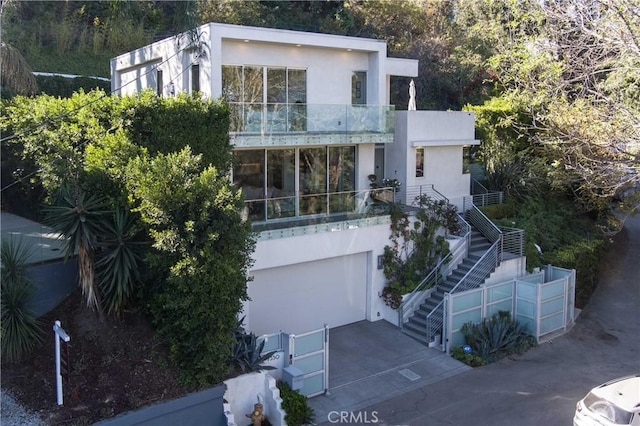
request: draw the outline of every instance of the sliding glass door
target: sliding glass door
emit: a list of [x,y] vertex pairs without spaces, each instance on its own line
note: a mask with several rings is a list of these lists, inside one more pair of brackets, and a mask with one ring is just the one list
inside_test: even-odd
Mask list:
[[248,217],[254,221],[259,221],[300,216],[350,212],[354,210],[355,184],[355,146],[320,146],[304,148],[237,150],[236,155],[238,162],[233,171],[234,182],[243,190],[248,209]]

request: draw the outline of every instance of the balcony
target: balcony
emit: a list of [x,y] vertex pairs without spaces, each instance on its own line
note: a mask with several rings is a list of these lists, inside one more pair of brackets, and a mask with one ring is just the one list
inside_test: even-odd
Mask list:
[[230,133],[231,143],[237,147],[304,145],[314,145],[372,143],[389,143],[393,141],[395,113],[394,106],[386,105],[338,105],[263,103],[229,103],[231,111],[230,118]]
[[375,190],[369,189],[365,190],[316,194],[295,194],[287,196],[245,200],[243,215],[247,220],[252,220],[252,230],[259,233],[259,240],[282,238],[291,236],[343,230],[388,223],[391,206],[395,200],[395,193],[392,188],[380,188]]

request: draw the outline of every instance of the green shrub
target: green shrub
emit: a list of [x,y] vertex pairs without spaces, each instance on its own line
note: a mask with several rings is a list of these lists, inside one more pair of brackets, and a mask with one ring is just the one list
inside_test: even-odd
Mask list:
[[137,97],[122,97],[122,108],[124,128],[136,143],[147,149],[151,156],[161,153],[166,154],[179,151],[186,146],[190,147],[194,154],[201,154],[203,167],[211,164],[222,170],[230,170],[232,159],[232,151],[229,146],[228,135],[230,111],[227,104],[219,100],[205,100],[183,93],[171,98],[160,98],[152,91],[146,90]]
[[3,240],[1,246],[1,262],[0,305],[1,313],[0,334],[2,343],[1,348],[2,356],[10,362],[19,360],[26,352],[30,350],[41,340],[42,332],[41,325],[28,305],[33,292],[33,284],[26,274],[26,263],[30,255],[30,249],[21,241],[11,240],[7,241]]
[[263,364],[277,352],[271,351],[263,354],[265,341],[258,342],[257,336],[253,333],[247,333],[245,329],[241,325],[244,319],[244,316],[238,323],[234,335],[235,339],[232,350],[231,363],[240,368],[243,373],[248,371],[253,372],[264,370],[273,370],[275,367],[263,365]]
[[484,206],[479,209],[489,218],[493,220],[496,220],[513,217],[516,213],[516,207],[515,203],[511,201],[508,201],[502,204],[497,204]]
[[440,258],[445,257],[449,252],[449,245],[445,238],[437,233],[443,228],[454,234],[459,230],[456,207],[449,204],[444,200],[435,200],[425,196],[415,198],[418,208],[413,221],[398,206],[394,206],[391,213],[391,244],[384,247],[383,264],[387,284],[382,292],[381,297],[386,304],[396,310],[400,306],[402,295],[413,291],[434,267]]
[[315,412],[308,404],[307,397],[301,394],[297,391],[292,390],[286,382],[278,381],[277,386],[280,391],[280,395],[282,399],[282,407],[285,412],[285,420],[288,426],[299,426],[305,424],[312,424],[315,417]]
[[564,268],[576,270],[576,304],[583,307],[589,299],[597,284],[600,270],[599,267],[602,254],[604,247],[604,241],[597,239],[592,240],[580,240],[561,247],[545,256],[545,260],[552,265]]
[[454,347],[451,352],[452,357],[472,367],[478,367],[486,364],[486,361],[481,357],[473,353],[465,353],[463,347]]
[[153,239],[153,249],[147,257],[149,267],[157,278],[147,290],[146,303],[157,331],[168,342],[172,359],[180,367],[183,380],[190,385],[207,386],[223,380],[230,371],[229,361],[238,314],[242,307],[242,301],[247,299],[246,284],[249,280],[248,271],[252,262],[251,257],[255,244],[249,223],[241,220],[240,212],[243,204],[240,192],[235,190],[225,173],[220,173],[213,167],[201,168],[201,156],[192,154],[188,147],[180,152],[167,155],[159,155],[152,159],[139,158],[129,164],[128,186],[138,206],[134,211],[139,212]]
[[98,244],[102,250],[95,263],[97,283],[101,294],[104,308],[109,315],[119,316],[124,310],[129,302],[134,299],[136,284],[140,283],[140,272],[143,266],[143,250],[147,244],[141,241],[140,224],[136,222],[136,218],[123,210],[116,210],[104,224],[104,232]]
[[36,76],[39,92],[56,97],[70,97],[81,89],[88,92],[94,89],[100,89],[106,92],[110,92],[110,82],[103,80],[87,77],[81,77],[70,78],[59,76]]
[[512,353],[522,353],[535,344],[534,338],[527,333],[524,326],[511,318],[511,313],[507,311],[500,311],[488,319],[486,317],[480,324],[475,324],[470,322],[463,325],[461,331],[465,339],[465,343],[471,346],[473,352],[479,356],[487,362],[493,362],[503,357]]

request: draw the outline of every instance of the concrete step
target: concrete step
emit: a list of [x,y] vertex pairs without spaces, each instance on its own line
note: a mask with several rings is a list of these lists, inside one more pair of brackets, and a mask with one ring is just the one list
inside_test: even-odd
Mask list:
[[403,324],[403,331],[409,331],[417,335],[422,336],[423,340],[426,341],[426,326],[421,326],[410,320],[409,322]]
[[415,328],[415,329],[420,330],[420,329],[425,330],[426,328],[426,314],[425,316],[419,315],[421,316],[415,315],[409,319],[409,321],[404,325],[409,324]]
[[402,332],[420,343],[428,346],[429,342],[427,342],[425,333],[417,333],[410,329],[404,328],[403,327]]

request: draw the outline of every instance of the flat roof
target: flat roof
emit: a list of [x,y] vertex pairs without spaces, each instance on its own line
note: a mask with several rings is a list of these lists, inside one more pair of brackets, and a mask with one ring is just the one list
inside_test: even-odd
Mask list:
[[30,254],[28,264],[38,263],[64,258],[64,242],[59,238],[59,234],[53,231],[50,227],[10,213],[5,212],[1,212],[0,217],[0,234],[3,241],[13,240],[16,241],[21,241],[28,247]]

